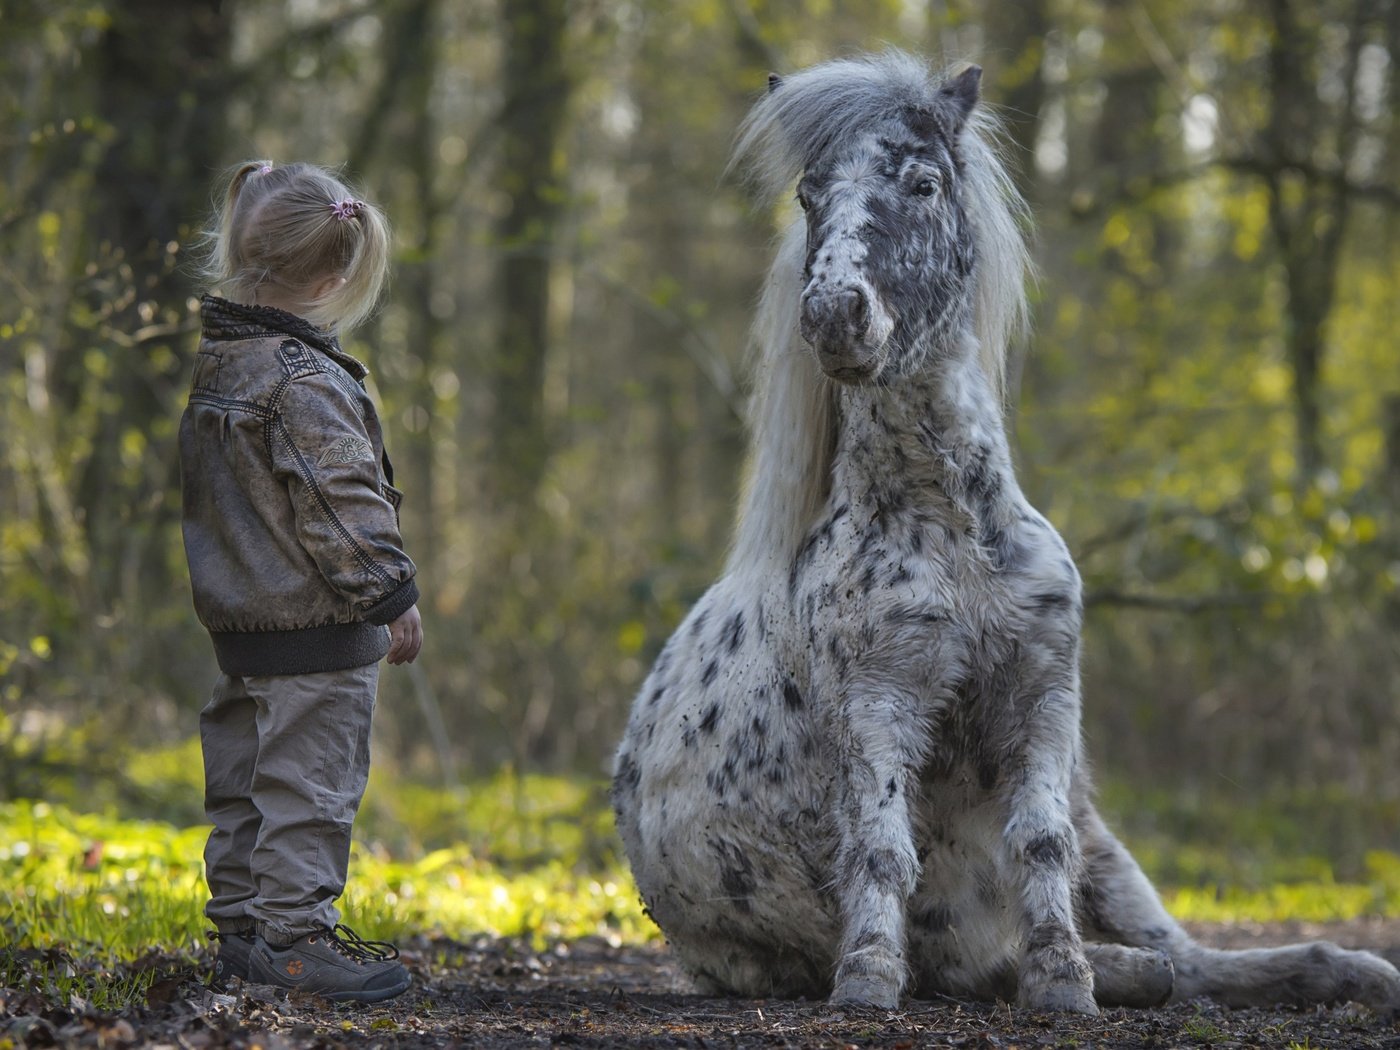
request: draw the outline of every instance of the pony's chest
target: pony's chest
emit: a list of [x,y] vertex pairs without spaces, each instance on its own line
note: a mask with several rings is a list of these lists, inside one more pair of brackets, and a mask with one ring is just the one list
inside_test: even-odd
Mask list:
[[[850,621],[865,618],[872,612],[908,612],[909,603],[921,603],[929,613],[938,611],[937,619],[977,617],[995,611],[996,606],[1014,604],[1018,571],[1006,572],[995,549],[983,542],[976,527],[964,516],[955,512],[936,515],[896,514],[881,509],[839,507],[808,537],[792,576],[794,594],[811,620]],[[1022,569],[1030,567],[1030,559],[1022,552]]]
[[[842,513],[816,543],[805,570],[794,574],[796,613],[807,629],[805,640],[820,673],[841,680],[871,676],[916,678],[922,688],[954,689],[982,676],[999,674],[1047,633],[1078,635],[1079,578],[1059,538],[1042,518],[1030,513],[1004,530],[997,549],[985,544],[977,531],[949,521],[913,518],[892,524],[875,522],[870,514]],[[1016,552],[1008,563],[1005,551]]]

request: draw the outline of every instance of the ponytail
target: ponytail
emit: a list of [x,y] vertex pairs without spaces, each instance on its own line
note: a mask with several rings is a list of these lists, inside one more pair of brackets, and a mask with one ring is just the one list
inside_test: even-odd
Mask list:
[[[392,242],[387,219],[378,208],[357,198],[334,171],[302,163],[276,167],[266,161],[247,161],[228,170],[210,229],[205,236],[208,246],[202,275],[229,297],[242,302],[256,302],[260,288],[269,287],[303,300],[305,318],[323,328],[347,331],[371,315],[387,280]],[[325,295],[313,299],[312,291],[330,276],[345,279]]]

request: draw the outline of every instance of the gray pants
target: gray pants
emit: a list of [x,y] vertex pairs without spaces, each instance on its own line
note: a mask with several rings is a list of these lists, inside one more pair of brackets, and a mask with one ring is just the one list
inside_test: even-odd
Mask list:
[[379,670],[378,663],[347,670],[290,676],[220,677],[200,720],[206,782],[205,809],[214,827],[204,851],[206,875],[211,897],[204,914],[223,932],[255,930],[269,939],[284,944],[320,927],[333,927],[341,916],[334,903],[345,889],[352,825],[368,780],[370,728]]

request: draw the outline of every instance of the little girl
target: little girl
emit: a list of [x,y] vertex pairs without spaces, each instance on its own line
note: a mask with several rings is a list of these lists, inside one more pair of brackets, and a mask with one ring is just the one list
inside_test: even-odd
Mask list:
[[380,1001],[402,993],[411,982],[392,945],[362,940],[340,922],[335,902],[345,888],[352,825],[368,779],[370,726],[381,657],[396,665],[415,660],[422,642],[414,564],[403,550],[397,514],[399,503],[377,413],[363,385],[366,368],[341,350],[337,337],[372,312],[386,279],[389,255],[388,225],[378,209],[358,198],[332,172],[310,165],[251,162],[234,169],[217,216],[207,274],[228,298],[203,297],[203,332],[180,432],[184,540],[197,614],[211,636],[221,674],[201,718],[208,816],[214,826],[204,854],[211,899],[205,909],[220,943],[214,976],[221,985],[232,977],[319,993],[335,1000]]

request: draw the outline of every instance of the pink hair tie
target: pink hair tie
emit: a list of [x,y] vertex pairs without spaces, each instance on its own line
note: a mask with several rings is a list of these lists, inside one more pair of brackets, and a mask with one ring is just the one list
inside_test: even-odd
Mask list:
[[272,165],[264,165],[260,167],[257,173],[259,175],[264,175],[272,171]]
[[330,205],[333,216],[340,221],[345,221],[357,217],[365,206],[363,201],[351,198],[347,198]]

